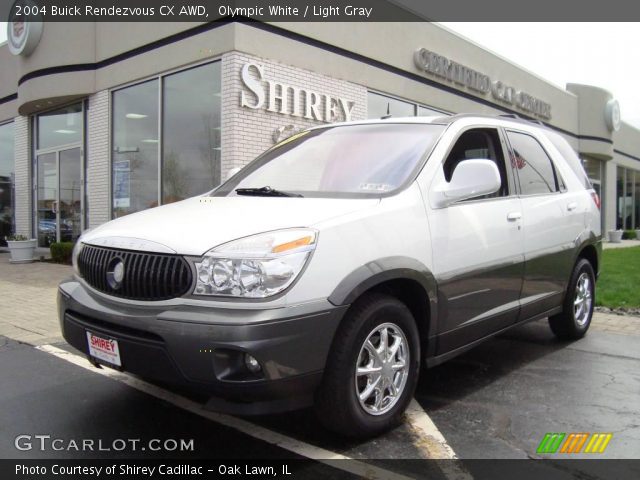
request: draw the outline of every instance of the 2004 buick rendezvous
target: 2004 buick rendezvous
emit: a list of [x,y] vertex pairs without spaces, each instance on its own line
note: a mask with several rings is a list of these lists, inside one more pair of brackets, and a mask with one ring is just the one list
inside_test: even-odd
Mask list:
[[334,431],[359,436],[376,434],[397,424],[411,399],[421,365],[433,366],[508,328],[546,316],[554,333],[561,338],[581,338],[590,325],[601,244],[599,202],[575,153],[559,135],[536,124],[507,118],[460,115],[452,117],[384,120],[331,125],[308,130],[273,147],[218,188],[205,195],[120,218],[83,234],[74,251],[75,277],[59,285],[59,315],[65,339],[93,361],[156,380],[192,387],[211,395],[210,408],[241,414],[282,411],[314,404],[322,422]]

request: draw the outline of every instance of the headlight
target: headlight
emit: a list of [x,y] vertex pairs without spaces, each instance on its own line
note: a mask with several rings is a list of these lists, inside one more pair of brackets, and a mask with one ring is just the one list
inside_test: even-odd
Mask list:
[[81,276],[78,265],[78,260],[81,252],[84,245],[79,239],[74,246],[73,250],[72,251],[72,263],[74,272],[77,276]]
[[233,241],[212,249],[204,255],[201,261],[195,263],[197,279],[194,295],[210,295],[252,298],[264,298],[278,293],[286,289],[301,272],[316,244],[317,234],[313,229],[288,229],[260,234]]

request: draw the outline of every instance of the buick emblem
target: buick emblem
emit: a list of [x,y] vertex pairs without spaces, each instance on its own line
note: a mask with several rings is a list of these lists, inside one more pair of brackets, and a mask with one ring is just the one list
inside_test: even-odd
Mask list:
[[119,289],[121,285],[124,278],[125,271],[125,267],[124,263],[122,259],[118,257],[112,259],[109,263],[107,268],[107,272],[106,276],[108,285],[114,290]]

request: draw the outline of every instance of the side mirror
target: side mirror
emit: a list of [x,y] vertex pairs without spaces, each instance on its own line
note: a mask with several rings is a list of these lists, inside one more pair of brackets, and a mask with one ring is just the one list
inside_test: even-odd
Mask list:
[[241,167],[236,167],[234,168],[233,168],[228,172],[226,176],[225,181],[229,179],[238,173],[241,169]]
[[487,159],[469,159],[461,162],[457,165],[454,171],[450,182],[447,183],[444,179],[434,188],[432,199],[437,208],[442,208],[459,201],[493,193],[499,190],[501,186],[500,174],[495,162]]

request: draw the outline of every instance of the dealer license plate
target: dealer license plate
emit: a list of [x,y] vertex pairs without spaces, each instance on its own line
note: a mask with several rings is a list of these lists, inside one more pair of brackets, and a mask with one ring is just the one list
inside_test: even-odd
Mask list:
[[119,348],[117,340],[103,337],[87,331],[86,333],[88,341],[89,354],[96,359],[109,364],[119,367],[121,367],[121,362]]

